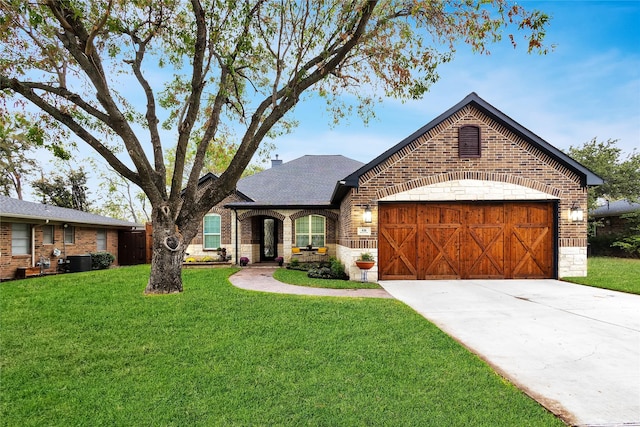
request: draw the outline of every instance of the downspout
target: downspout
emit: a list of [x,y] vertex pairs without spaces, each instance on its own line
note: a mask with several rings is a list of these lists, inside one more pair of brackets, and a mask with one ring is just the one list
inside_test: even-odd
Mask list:
[[238,262],[238,250],[239,252],[238,243],[238,221],[237,210],[238,209],[234,208],[235,228],[235,263],[237,266]]
[[31,228],[31,253],[32,261],[30,267],[34,267],[35,265],[35,233],[36,225],[32,225]]

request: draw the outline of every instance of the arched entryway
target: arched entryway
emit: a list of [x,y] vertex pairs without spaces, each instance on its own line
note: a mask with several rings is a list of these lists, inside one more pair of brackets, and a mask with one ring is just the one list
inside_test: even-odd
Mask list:
[[283,256],[283,234],[284,226],[283,221],[286,217],[277,211],[266,209],[246,211],[238,216],[241,231],[240,234],[240,252],[239,256],[245,256],[249,258],[251,263],[265,262],[274,261],[276,257]]

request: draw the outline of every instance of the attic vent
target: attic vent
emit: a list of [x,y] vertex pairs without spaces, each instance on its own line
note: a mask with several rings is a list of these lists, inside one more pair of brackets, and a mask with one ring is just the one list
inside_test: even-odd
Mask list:
[[480,129],[476,126],[464,126],[459,129],[459,158],[472,158],[481,156]]

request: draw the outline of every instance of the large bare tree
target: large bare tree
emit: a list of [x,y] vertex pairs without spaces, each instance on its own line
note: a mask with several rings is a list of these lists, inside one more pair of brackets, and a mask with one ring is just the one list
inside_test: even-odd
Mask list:
[[[287,115],[306,93],[325,97],[337,118],[347,111],[339,98],[347,93],[354,96],[356,108],[366,110],[384,97],[420,98],[437,79],[436,66],[453,58],[456,43],[465,42],[481,53],[486,51],[486,45],[507,34],[514,45],[520,36],[529,51],[544,52],[543,39],[548,16],[502,0],[391,0],[381,1],[349,0],[116,0],[94,1],[68,0],[0,0],[0,36],[3,55],[0,61],[0,85],[5,111],[26,100],[42,112],[42,124],[51,132],[66,130],[93,148],[117,172],[140,187],[150,199],[154,229],[152,267],[146,293],[182,292],[181,266],[185,248],[195,235],[203,214],[229,194],[263,140],[284,131],[292,124]],[[198,188],[197,183],[208,147],[229,129],[235,129],[236,153],[225,172],[211,186]],[[184,180],[185,156],[191,143],[197,146],[188,178]],[[170,179],[165,164],[165,149],[175,146],[175,157]],[[163,129],[174,130],[169,139]]]

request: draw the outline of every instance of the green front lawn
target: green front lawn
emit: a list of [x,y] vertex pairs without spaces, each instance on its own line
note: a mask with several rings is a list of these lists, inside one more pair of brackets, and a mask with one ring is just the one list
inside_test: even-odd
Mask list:
[[640,294],[640,259],[633,259],[602,257],[590,257],[588,260],[588,277],[565,277],[563,280],[586,285],[637,294]]
[[179,295],[143,296],[149,270],[148,265],[1,283],[0,308],[0,424],[8,426],[222,426],[239,425],[532,426],[559,426],[564,424],[494,372],[488,366],[405,305],[395,300],[335,298],[264,294],[233,288],[227,279],[234,269],[184,270],[185,292]]
[[307,277],[307,271],[291,270],[284,268],[279,268],[275,270],[273,277],[278,280],[284,283],[302,286],[339,289],[377,289],[382,288],[377,283],[367,282],[361,282],[345,280],[317,279]]

